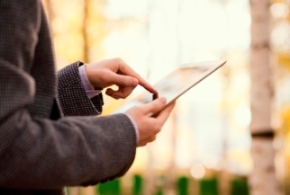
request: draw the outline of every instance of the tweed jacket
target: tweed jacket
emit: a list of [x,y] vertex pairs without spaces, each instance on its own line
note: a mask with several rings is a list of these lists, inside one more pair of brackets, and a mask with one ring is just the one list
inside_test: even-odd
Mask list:
[[78,72],[78,68],[82,63],[76,62],[55,73],[55,65],[50,33],[44,11],[40,0],[0,0],[0,194],[62,194],[65,186],[93,185],[122,176],[129,168],[134,160],[136,149],[136,135],[133,125],[127,116],[123,114],[119,114],[108,116],[95,116],[102,111],[102,94],[90,100],[84,90]]

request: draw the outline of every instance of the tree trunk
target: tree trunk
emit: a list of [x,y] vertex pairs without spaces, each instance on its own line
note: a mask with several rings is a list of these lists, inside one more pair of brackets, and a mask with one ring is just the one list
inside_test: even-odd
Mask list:
[[272,144],[274,135],[271,122],[273,90],[270,57],[270,13],[269,15],[270,0],[250,0],[252,21],[251,28],[251,49],[250,62],[251,82],[252,80],[251,89],[251,107],[252,119],[250,127],[252,138],[252,147],[251,151],[253,162],[253,171],[250,177],[250,187],[251,195],[275,195],[280,194],[277,179],[276,179],[274,162],[275,152]]
[[82,28],[83,40],[83,61],[86,63],[90,62],[89,61],[89,53],[88,34],[87,29],[89,17],[89,6],[90,0],[84,0],[83,3],[83,24]]

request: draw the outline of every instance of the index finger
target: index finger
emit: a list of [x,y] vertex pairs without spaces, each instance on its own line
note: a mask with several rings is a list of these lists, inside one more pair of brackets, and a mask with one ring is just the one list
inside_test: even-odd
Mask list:
[[120,72],[121,72],[126,75],[128,75],[134,77],[138,79],[138,83],[148,91],[152,93],[156,94],[158,93],[156,89],[149,83],[133,70],[130,66],[125,63],[126,62],[121,61],[119,64],[119,68]]

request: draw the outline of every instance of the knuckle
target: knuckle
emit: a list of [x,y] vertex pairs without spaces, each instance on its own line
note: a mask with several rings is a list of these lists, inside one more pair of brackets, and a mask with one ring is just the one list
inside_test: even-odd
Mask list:
[[163,125],[161,124],[163,123],[157,122],[155,126],[157,132],[159,132],[162,128]]
[[148,141],[151,142],[152,142],[156,140],[156,137],[155,136],[153,137]]
[[131,94],[133,90],[129,90],[124,93],[124,94],[126,97],[130,95]]
[[130,109],[134,110],[134,111],[139,113],[142,112],[142,108],[139,106],[134,106]]
[[138,146],[142,146],[140,147],[145,146],[146,146],[147,142],[146,141],[142,141],[140,142],[139,142]]
[[117,57],[118,58],[113,58],[113,61],[117,63],[122,63],[123,61],[121,58]]
[[136,105],[132,107],[135,109],[141,109],[141,107]]

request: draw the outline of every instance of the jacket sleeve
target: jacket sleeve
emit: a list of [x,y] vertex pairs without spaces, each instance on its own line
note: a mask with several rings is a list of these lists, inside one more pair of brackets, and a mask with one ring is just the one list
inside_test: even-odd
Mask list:
[[[37,84],[29,71],[29,66],[33,65],[34,51],[38,40],[39,18],[42,10],[41,1],[31,0],[22,0],[20,1],[0,1],[0,176],[0,188],[12,189],[57,189],[64,186],[91,185],[118,177],[125,173],[129,168],[134,160],[136,148],[136,138],[134,128],[127,115],[120,114],[103,117],[89,116],[81,116],[63,117],[57,120],[53,120],[43,117],[32,116],[29,111],[29,107],[35,103],[35,93]],[[40,74],[46,77],[44,69]]]
[[58,96],[62,111],[65,116],[81,116],[96,115],[101,114],[102,110],[103,102],[102,93],[91,99],[88,98],[80,79],[78,68],[84,64],[82,62],[78,61],[64,68],[58,72]]

